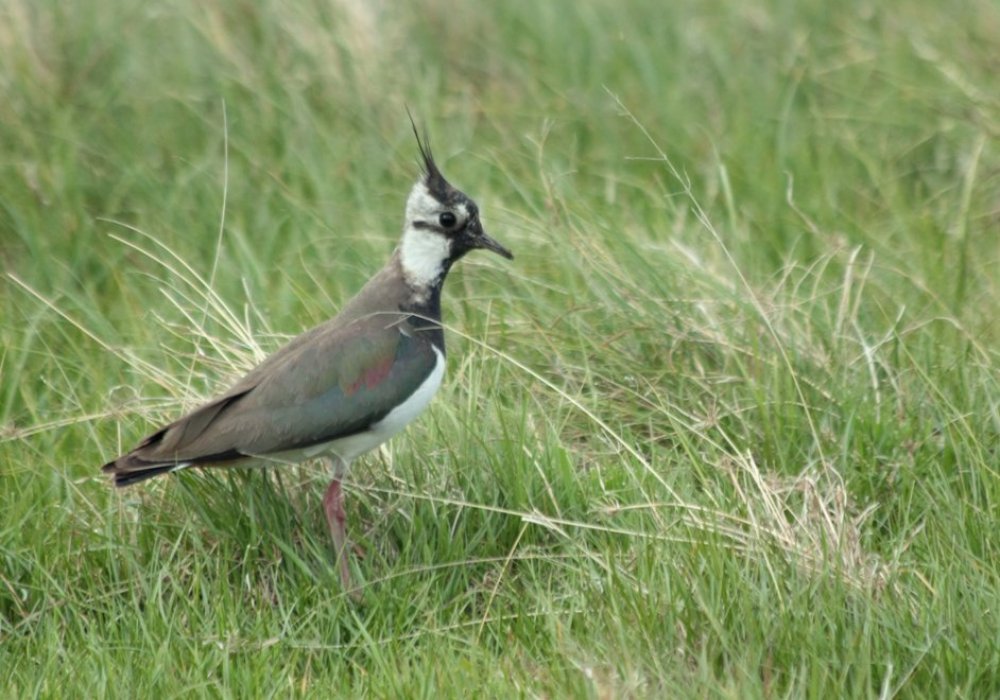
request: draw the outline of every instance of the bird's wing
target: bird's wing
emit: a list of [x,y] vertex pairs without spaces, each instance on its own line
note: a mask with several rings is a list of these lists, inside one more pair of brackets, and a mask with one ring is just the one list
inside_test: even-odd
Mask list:
[[104,467],[108,471],[119,473],[133,465],[137,469],[177,463],[202,464],[218,463],[300,449],[344,437],[367,429],[412,394],[430,374],[438,361],[428,334],[417,331],[397,314],[376,314],[345,325],[315,328],[304,341],[295,339],[236,384],[230,392],[185,416],[146,438],[136,449]]

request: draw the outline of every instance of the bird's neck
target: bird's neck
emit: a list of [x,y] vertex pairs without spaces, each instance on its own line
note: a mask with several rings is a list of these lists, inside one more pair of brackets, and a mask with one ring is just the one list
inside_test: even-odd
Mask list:
[[[394,257],[401,270],[408,291],[406,300],[399,308],[410,315],[410,323],[414,329],[430,334],[430,341],[444,353],[444,335],[440,324],[441,316],[441,295],[444,282],[452,263],[448,256],[448,242],[440,236],[416,229],[407,229]],[[446,245],[435,245],[435,239],[443,241]]]

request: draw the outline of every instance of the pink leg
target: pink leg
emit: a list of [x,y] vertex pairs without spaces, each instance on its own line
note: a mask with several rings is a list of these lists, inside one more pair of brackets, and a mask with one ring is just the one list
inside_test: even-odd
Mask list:
[[333,538],[342,581],[345,591],[351,592],[356,598],[358,594],[352,590],[348,559],[348,552],[345,523],[346,517],[343,501],[343,494],[339,478],[334,478],[328,487],[323,499],[324,509],[331,534]]

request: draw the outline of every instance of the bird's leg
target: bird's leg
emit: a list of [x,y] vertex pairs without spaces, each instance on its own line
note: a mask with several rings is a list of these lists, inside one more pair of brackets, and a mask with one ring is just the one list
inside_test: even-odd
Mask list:
[[345,591],[352,591],[348,558],[349,554],[346,535],[346,513],[344,507],[342,485],[338,474],[332,480],[325,493],[323,501],[324,509],[329,527],[334,543],[336,556],[342,581]]

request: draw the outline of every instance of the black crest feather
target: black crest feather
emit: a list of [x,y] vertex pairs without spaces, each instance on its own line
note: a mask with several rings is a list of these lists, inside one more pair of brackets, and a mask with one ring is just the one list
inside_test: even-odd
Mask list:
[[406,111],[414,133],[421,156],[425,182],[429,190],[434,194],[443,196],[452,188],[436,165],[431,151],[429,137],[425,128],[423,138],[421,135],[407,106]]

